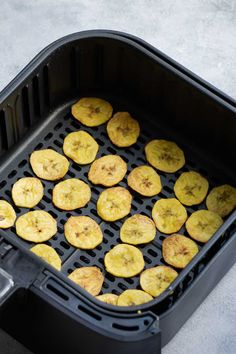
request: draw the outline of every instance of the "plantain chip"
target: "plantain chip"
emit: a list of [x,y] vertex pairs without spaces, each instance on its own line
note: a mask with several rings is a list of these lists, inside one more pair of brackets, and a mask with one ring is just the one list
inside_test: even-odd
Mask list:
[[58,270],[61,270],[61,260],[59,256],[55,250],[51,247],[45,244],[39,244],[34,246],[30,249],[30,250],[39,257],[41,258],[52,266]]
[[148,217],[140,214],[136,214],[126,219],[122,226],[120,230],[120,237],[122,241],[122,242],[131,244],[135,245],[147,243],[151,242],[155,237],[156,233],[156,228],[154,222]]
[[16,205],[20,207],[32,208],[38,204],[43,197],[44,191],[44,189],[42,183],[38,178],[30,177],[20,178],[13,186],[12,189],[12,197],[15,204]]
[[148,166],[140,166],[133,169],[128,176],[128,185],[134,190],[140,194],[144,196],[150,197],[156,195],[161,192],[162,186],[160,177],[157,173],[152,167]]
[[68,277],[71,280],[83,288],[87,291],[92,295],[95,296],[99,294],[103,285],[104,277],[101,271],[98,267],[93,266],[91,267],[83,267],[75,269]]
[[209,210],[218,214],[222,217],[224,217],[231,213],[236,207],[236,188],[226,184],[227,185],[222,185],[214,188],[212,189],[207,197],[206,202],[207,207]]
[[3,229],[11,227],[14,225],[16,219],[16,215],[15,211],[11,205],[7,202],[4,200],[0,200],[0,228],[4,228]]
[[120,306],[131,306],[140,305],[148,302],[152,300],[153,298],[151,295],[141,290],[131,289],[127,289],[129,290],[125,290],[118,298],[117,305]]

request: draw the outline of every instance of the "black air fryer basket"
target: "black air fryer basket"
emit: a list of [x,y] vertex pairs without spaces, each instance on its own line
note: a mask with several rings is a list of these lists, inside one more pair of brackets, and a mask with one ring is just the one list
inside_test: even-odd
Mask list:
[[[70,114],[70,106],[81,97],[92,96],[104,98],[111,103],[115,111],[129,111],[141,124],[141,134],[136,144],[128,149],[116,149],[108,139],[105,125],[92,128],[83,127],[95,138],[100,146],[98,157],[117,152],[128,164],[128,171],[139,165],[146,163],[143,152],[145,144],[153,138],[164,138],[177,142],[186,153],[186,166],[174,174],[161,173],[164,190],[156,197],[146,199],[134,194],[131,213],[141,213],[150,216],[152,204],[161,197],[173,197],[173,184],[182,171],[195,170],[207,177],[211,188],[223,183],[236,184],[236,156],[235,152],[236,126],[235,101],[199,78],[160,52],[139,39],[122,33],[107,31],[89,31],[71,35],[56,41],[40,53],[0,94],[0,183],[1,197],[12,204],[11,189],[16,180],[24,176],[34,176],[28,162],[31,151],[49,147],[61,152],[65,135],[82,127]],[[32,245],[17,237],[14,227],[0,231],[0,326],[29,348],[36,353],[56,352],[60,353],[103,354],[160,353],[161,349],[173,336],[233,264],[236,258],[236,212],[232,213],[208,243],[203,246],[199,244],[200,252],[163,294],[149,303],[134,307],[113,307],[97,300],[67,278],[68,274],[78,267],[96,264],[104,273],[105,279],[102,291],[118,294],[128,288],[137,288],[139,281],[139,276],[126,279],[113,277],[105,272],[103,262],[104,254],[119,242],[119,230],[123,220],[112,223],[102,222],[96,211],[96,201],[102,188],[92,186],[92,199],[85,208],[71,212],[60,211],[52,205],[51,198],[53,183],[45,181],[45,196],[35,209],[47,210],[58,222],[58,232],[48,243],[58,252],[63,262],[62,271],[57,271],[29,251]],[[88,215],[101,224],[104,236],[104,242],[93,250],[85,251],[76,249],[67,243],[64,237],[64,225],[69,215]],[[152,243],[139,247],[143,253],[146,268],[163,264],[161,246],[166,236],[158,232]],[[80,166],[72,162],[66,178],[76,177],[86,181],[89,166]],[[187,208],[190,213],[200,208],[206,208],[204,204]],[[17,216],[28,211],[23,208],[15,208]],[[126,187],[126,179],[119,184]],[[187,233],[183,227],[180,233]]]

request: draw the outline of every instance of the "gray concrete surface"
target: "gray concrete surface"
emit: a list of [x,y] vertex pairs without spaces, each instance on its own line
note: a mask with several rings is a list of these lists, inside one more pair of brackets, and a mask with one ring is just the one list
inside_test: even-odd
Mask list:
[[[140,37],[149,42],[231,96],[236,98],[236,0],[157,0],[93,0],[0,0],[0,90],[42,49],[48,44],[60,37],[73,32],[89,29],[103,28],[125,31]],[[163,354],[236,354],[236,266],[234,266],[174,338],[163,350]],[[0,331],[0,354],[24,354],[29,353]]]

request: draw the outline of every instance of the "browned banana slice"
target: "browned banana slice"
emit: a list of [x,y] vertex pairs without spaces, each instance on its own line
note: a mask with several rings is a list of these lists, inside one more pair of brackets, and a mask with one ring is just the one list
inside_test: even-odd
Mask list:
[[16,218],[16,214],[12,206],[7,202],[3,200],[0,200],[0,228],[4,228],[3,229],[11,227],[14,225]]
[[139,136],[140,132],[140,127],[138,121],[131,117],[131,115],[127,112],[117,112],[108,123],[107,125],[107,129],[108,135],[113,144],[119,147],[127,147],[132,145],[135,144]]
[[43,197],[44,191],[44,189],[42,183],[38,178],[30,177],[20,178],[13,186],[12,191],[12,197],[15,204],[16,205],[20,207],[32,208],[38,204]]
[[151,295],[141,290],[131,289],[127,289],[129,290],[125,290],[118,298],[117,305],[120,306],[131,306],[140,305],[144,303],[146,303],[152,300],[153,298]]
[[104,100],[99,98],[89,97],[85,98],[82,98],[72,106],[72,115],[79,121],[86,126],[92,127],[101,125],[102,124],[109,120],[112,115],[112,111],[113,111],[111,104]]
[[91,197],[91,191],[89,185],[82,181],[78,179],[72,178],[73,179],[68,179],[64,181],[60,182],[54,187],[52,200],[56,207],[63,210],[73,210],[84,207],[89,201]]
[[58,270],[61,270],[61,260],[59,256],[55,250],[51,247],[47,245],[43,244],[40,244],[33,246],[30,250],[39,257],[41,258],[52,266]]
[[173,198],[166,199],[161,199],[156,202],[152,210],[152,217],[155,223],[158,230],[163,233],[170,234],[179,231],[185,222],[187,218],[187,213],[185,208],[177,199]]
[[55,219],[47,212],[40,210],[35,210],[22,215],[17,219],[16,224],[16,231],[17,235],[24,239],[28,241],[35,242],[44,242],[48,240],[57,233],[57,224]]
[[110,293],[106,293],[101,295],[96,296],[97,299],[108,304],[115,305],[117,305],[118,296],[114,294]]
[[104,277],[101,271],[98,267],[93,266],[91,267],[83,267],[75,269],[68,277],[70,279],[90,293],[91,295],[95,296],[99,294],[103,285]]
[[126,219],[120,230],[120,237],[122,241],[122,242],[131,244],[135,245],[142,244],[150,242],[155,238],[156,232],[156,228],[154,222],[148,217],[140,214],[136,214]]
[[88,175],[88,179],[95,185],[99,184],[104,186],[109,187],[113,186],[120,182],[124,177],[127,171],[127,165],[125,161],[121,157],[117,155],[106,155],[94,161],[91,166]]
[[174,187],[174,191],[176,196],[179,200],[179,201],[185,205],[190,206],[194,205],[199,204],[204,200],[206,196],[208,191],[209,185],[208,181],[201,175],[198,173],[194,171],[189,171],[191,172],[186,172],[182,173],[175,183]]
[[133,246],[125,244],[119,244],[112,248],[105,256],[104,260],[105,266],[107,271],[117,277],[122,277],[126,278],[135,276],[141,272],[145,265],[142,253],[139,249]]
[[100,195],[97,202],[97,210],[98,214],[103,220],[110,221],[115,221],[124,217],[129,214],[131,209],[131,205],[132,197],[128,190],[122,187],[112,187],[114,188],[109,188],[103,191]]
[[45,149],[43,150],[34,151],[30,157],[30,163],[32,168],[34,172],[38,177],[43,179],[52,181],[60,179],[65,176],[69,168],[69,163],[67,159],[62,155],[51,149]]
[[186,228],[190,236],[194,239],[201,242],[207,242],[219,228],[223,223],[223,221],[221,217],[217,214],[208,210],[200,210],[191,214],[189,218],[186,223]]
[[163,257],[166,263],[167,263],[177,268],[185,268],[185,267],[199,251],[198,248],[197,244],[192,240],[182,235],[176,234],[172,234],[174,235],[170,236],[163,241],[162,246]]
[[66,156],[67,156],[77,163],[82,165],[91,163],[95,159],[99,149],[99,146],[96,141],[91,135],[84,131],[76,131],[78,132],[73,132],[67,135],[64,140],[63,146],[63,150]]
[[140,284],[142,289],[154,297],[155,297],[159,296],[162,292],[168,288],[170,284],[174,281],[178,274],[175,270],[167,266],[155,266],[157,267],[150,268],[143,271],[140,276]]
[[233,187],[229,185],[222,185],[212,189],[208,196],[206,200],[206,205],[209,210],[218,214],[222,217],[224,217],[231,213],[236,207],[236,188]]
[[183,151],[179,148],[177,144],[173,142],[164,140],[158,140],[156,139],[149,142],[145,147],[145,152],[147,160],[151,165],[161,171],[169,173],[173,173],[183,167],[185,163],[185,157]]
[[103,239],[103,235],[100,226],[91,218],[87,216],[71,216],[67,221],[65,225],[65,236],[68,242],[75,247],[83,249],[92,249],[96,247],[101,243]]
[[130,187],[141,195],[151,197],[161,192],[162,186],[160,177],[157,173],[152,167],[148,166],[140,166],[135,168],[130,172],[130,173],[127,180]]

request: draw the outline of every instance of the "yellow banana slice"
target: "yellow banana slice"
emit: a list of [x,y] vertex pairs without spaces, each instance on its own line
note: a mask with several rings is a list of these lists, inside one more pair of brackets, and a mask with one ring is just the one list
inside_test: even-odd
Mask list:
[[155,238],[156,232],[156,228],[154,222],[148,217],[140,214],[136,214],[126,219],[122,226],[120,230],[120,237],[122,241],[122,242],[131,244],[135,245],[142,244],[150,242]]
[[177,199],[173,198],[166,199],[161,199],[156,202],[152,210],[152,217],[155,223],[158,230],[163,233],[170,234],[179,231],[185,222],[187,218],[187,212],[185,208]]
[[92,249],[96,247],[101,243],[103,239],[103,235],[100,226],[91,218],[87,216],[71,216],[67,221],[64,227],[65,229],[65,236],[68,242],[74,246],[81,249]]
[[185,267],[199,251],[197,244],[192,240],[182,235],[176,234],[172,234],[174,235],[170,236],[163,241],[162,246],[163,257],[166,263],[167,263],[177,268],[185,268]]
[[236,207],[236,188],[233,187],[229,185],[222,185],[212,189],[208,196],[207,195],[206,204],[208,209],[218,214],[222,217],[224,217],[231,213]]
[[99,294],[103,285],[104,277],[101,271],[98,267],[93,266],[91,267],[83,267],[75,269],[68,277],[70,279],[90,293],[91,295],[95,296]]
[[61,260],[59,256],[55,250],[51,247],[47,245],[43,244],[40,244],[33,246],[30,250],[39,257],[41,258],[52,266],[58,270],[61,270]]
[[40,210],[35,210],[22,215],[16,220],[16,232],[18,236],[28,241],[35,242],[35,243],[39,242],[43,242],[49,240],[52,236],[56,234],[57,230],[57,224],[55,219],[47,212]]
[[11,227],[14,225],[16,218],[16,214],[12,206],[7,202],[3,200],[0,200],[0,228],[4,228],[3,229]]
[[73,116],[79,121],[86,126],[92,127],[101,125],[102,124],[109,120],[112,115],[112,111],[113,111],[111,104],[104,100],[99,98],[89,97],[85,98],[82,98],[77,102],[73,105],[71,111]]
[[101,295],[96,296],[97,299],[108,304],[115,305],[117,305],[118,296],[114,294],[110,293],[106,293]]
[[141,272],[145,265],[142,253],[139,249],[133,246],[125,244],[120,244],[113,247],[105,256],[104,261],[106,270],[110,273],[118,277],[122,277],[126,278],[135,276]]
[[124,177],[127,171],[127,165],[125,161],[121,157],[117,155],[106,155],[94,161],[91,166],[88,175],[88,179],[95,185],[99,184],[104,186],[109,187],[113,186],[120,182]]
[[67,135],[64,140],[63,146],[63,150],[66,156],[67,156],[77,163],[82,165],[91,163],[95,159],[99,149],[99,146],[96,141],[91,135],[84,131],[76,131],[78,132],[73,132]]
[[161,171],[168,173],[173,173],[183,167],[185,163],[185,159],[184,152],[180,149],[176,143],[170,141],[164,140],[158,140],[156,139],[149,142],[145,147],[145,152],[147,161],[154,167]]
[[159,296],[162,292],[168,288],[170,284],[174,281],[178,274],[175,270],[167,266],[155,266],[157,267],[150,268],[143,271],[140,276],[140,284],[142,289],[146,292],[154,297],[155,297]]
[[97,210],[98,214],[103,220],[108,221],[115,221],[124,217],[130,213],[131,207],[132,197],[128,190],[122,187],[112,187],[114,188],[109,188],[103,191],[100,195],[97,202]]
[[32,168],[34,172],[38,177],[43,179],[52,181],[60,179],[66,174],[69,168],[69,163],[67,159],[62,155],[51,149],[45,149],[43,150],[34,151],[30,157],[30,163]]
[[140,305],[144,303],[146,303],[152,300],[153,298],[151,295],[141,290],[131,289],[127,289],[129,290],[125,290],[118,298],[117,305],[120,306],[131,306]]
[[162,186],[160,177],[152,167],[148,166],[140,166],[133,169],[128,176],[127,182],[130,187],[141,195],[151,197],[161,192]]
[[186,172],[182,173],[178,179],[176,181],[174,187],[174,191],[176,196],[182,204],[189,206],[200,204],[205,198],[207,194],[209,186],[208,182],[203,176],[198,173],[194,171],[189,171],[191,172]]
[[217,214],[211,211],[207,210],[200,210],[191,214],[186,223],[186,228],[189,234],[192,238],[196,240],[204,243],[208,241],[210,239],[223,223],[223,221],[221,217]]
[[52,200],[55,206],[63,210],[73,210],[84,207],[88,203],[91,198],[91,191],[89,185],[81,180],[74,178],[68,179],[58,183],[53,189],[53,193]]
[[109,137],[113,144],[119,147],[127,147],[132,145],[135,144],[139,136],[140,132],[140,127],[138,121],[132,118],[130,114],[127,112],[117,112],[108,123],[107,126],[107,132]]
[[16,205],[20,207],[32,208],[38,204],[43,197],[44,191],[44,189],[42,183],[38,178],[30,177],[20,178],[13,186],[12,191],[12,197],[15,204]]

